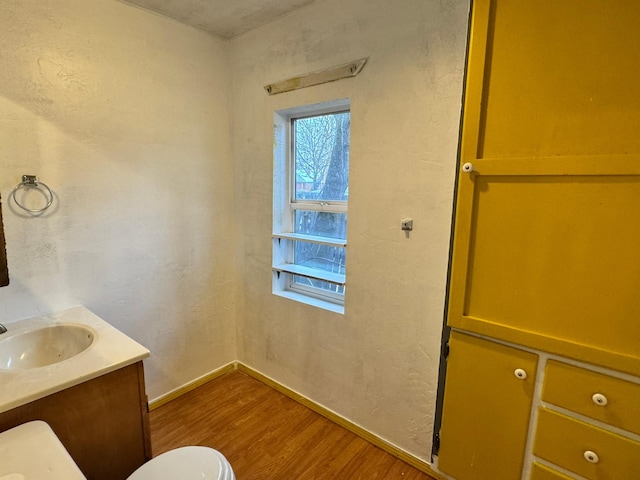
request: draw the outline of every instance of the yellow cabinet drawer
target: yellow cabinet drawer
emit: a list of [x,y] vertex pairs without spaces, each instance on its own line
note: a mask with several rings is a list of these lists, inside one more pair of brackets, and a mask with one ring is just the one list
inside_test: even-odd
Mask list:
[[542,396],[542,400],[634,433],[640,434],[640,384],[637,384],[556,361],[550,360],[547,365]]
[[546,466],[537,463],[533,463],[530,480],[574,480],[574,479],[563,474]]
[[571,418],[542,407],[539,412],[536,435],[534,445],[534,455],[592,480],[637,480],[640,470],[640,443]]

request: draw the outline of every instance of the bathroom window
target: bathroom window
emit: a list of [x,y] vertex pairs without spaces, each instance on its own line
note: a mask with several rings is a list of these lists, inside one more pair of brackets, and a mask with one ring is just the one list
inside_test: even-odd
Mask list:
[[345,287],[349,176],[350,117],[348,101],[332,102],[332,103],[277,112],[274,118],[275,137],[274,166],[273,293],[338,312],[343,312]]

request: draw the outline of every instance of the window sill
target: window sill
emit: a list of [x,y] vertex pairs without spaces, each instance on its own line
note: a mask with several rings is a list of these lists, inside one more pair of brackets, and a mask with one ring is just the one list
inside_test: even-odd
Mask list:
[[273,291],[274,295],[292,300],[329,311],[344,315],[344,305],[339,305],[323,300],[311,297],[287,290],[285,291]]

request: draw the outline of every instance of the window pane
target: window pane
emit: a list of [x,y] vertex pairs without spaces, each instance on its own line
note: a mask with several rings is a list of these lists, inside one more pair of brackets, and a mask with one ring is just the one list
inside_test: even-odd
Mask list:
[[345,248],[300,241],[296,241],[294,248],[294,264],[312,268],[329,272],[343,274],[345,273],[346,256],[346,250]]
[[316,200],[339,201],[347,200],[348,192],[350,117],[349,112],[343,112],[298,119],[293,120],[295,179],[295,200]]
[[321,236],[338,239],[346,239],[346,235],[347,215],[343,213],[321,212],[305,210],[295,210],[295,220],[294,233]]
[[322,289],[322,290],[342,295],[344,294],[344,285],[339,285],[328,282],[307,278],[303,276],[293,275],[293,281],[296,286],[309,287]]

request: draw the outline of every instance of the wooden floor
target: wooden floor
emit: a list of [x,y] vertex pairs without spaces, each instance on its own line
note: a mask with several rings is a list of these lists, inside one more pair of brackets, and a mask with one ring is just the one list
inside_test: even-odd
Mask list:
[[231,464],[238,480],[303,480],[307,479],[366,480],[384,479],[431,480],[430,477],[273,389],[239,371],[234,371],[212,381],[152,411],[150,417],[152,444],[154,456],[176,447],[188,445],[203,445],[212,447],[223,453]]

